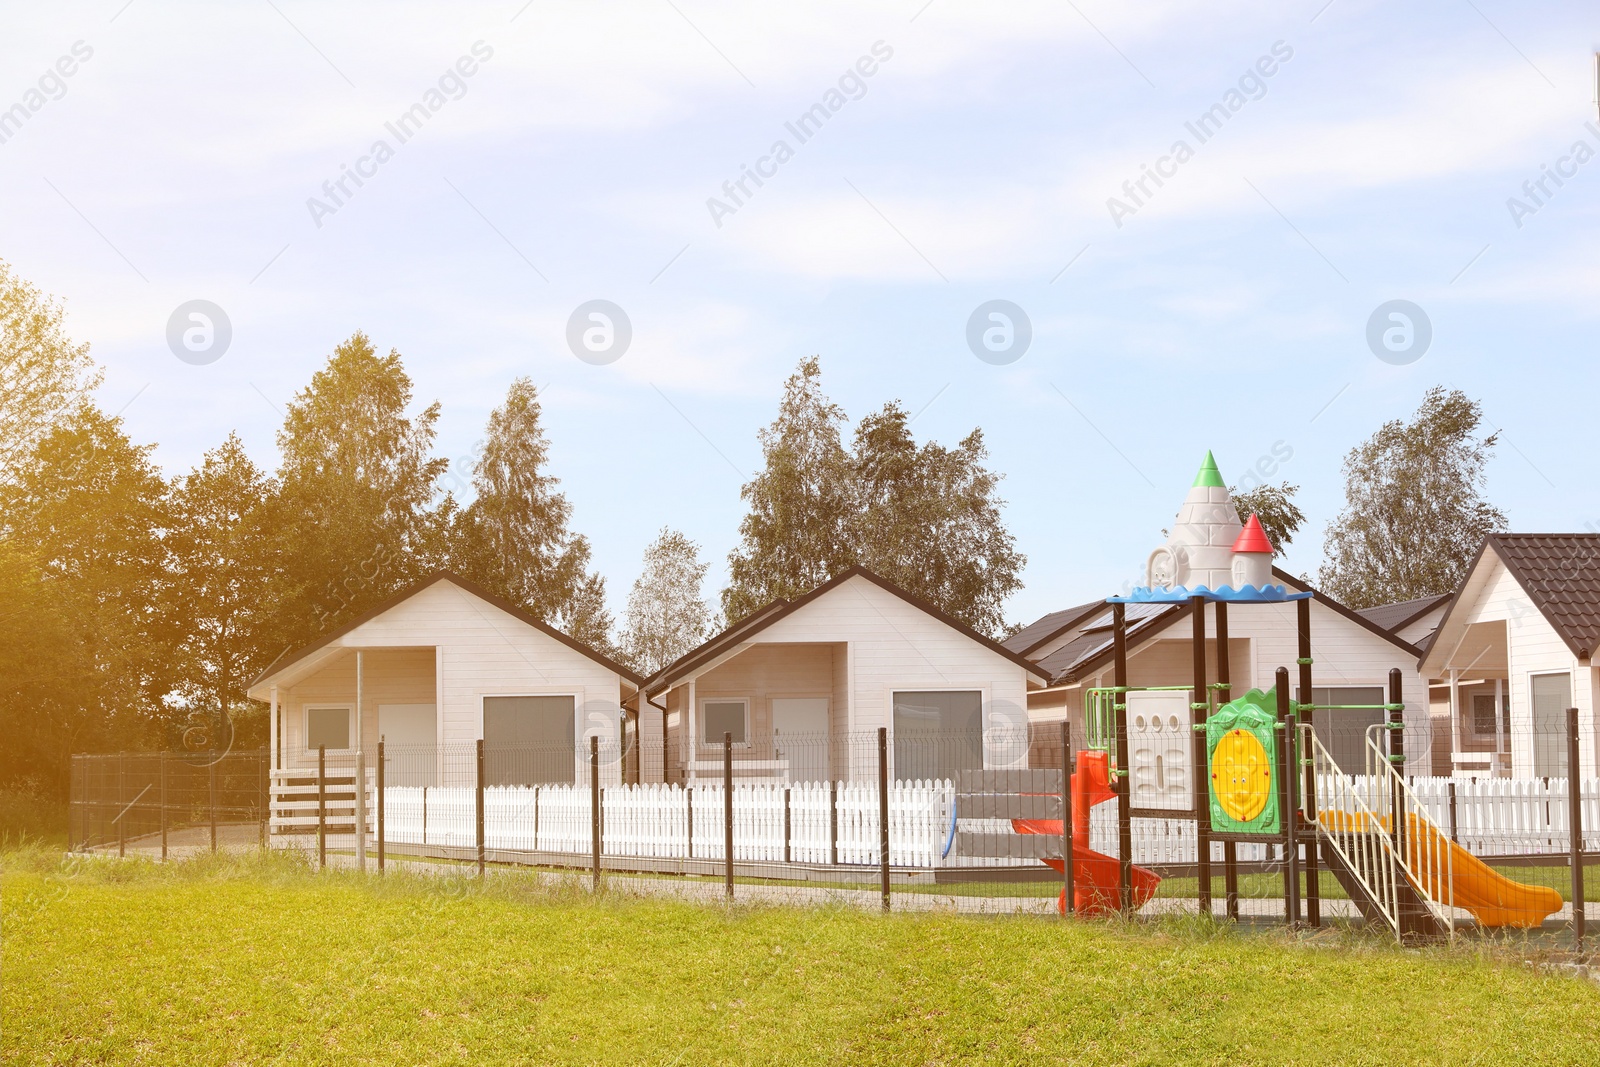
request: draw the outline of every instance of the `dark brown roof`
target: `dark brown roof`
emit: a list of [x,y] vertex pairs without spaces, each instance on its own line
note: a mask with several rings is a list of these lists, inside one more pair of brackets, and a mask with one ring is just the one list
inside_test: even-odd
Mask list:
[[646,696],[669,688],[684,676],[709,662],[740,641],[780,620],[852,578],[860,576],[1016,664],[1041,680],[1048,680],[1048,676],[1034,663],[1006,646],[980,633],[936,606],[906,591],[863,567],[855,565],[809,592],[792,600],[778,599],[669,664],[642,682],[641,690]]
[[1441,594],[1359,609],[1358,613],[1383,629],[1392,632],[1406,627],[1450,599],[1450,594]]
[[1100,599],[1059,611],[1050,613],[1029,624],[1002,642],[1008,648],[1020,654],[1026,655],[1065,632],[1086,615],[1105,608],[1105,601]]
[[1589,659],[1600,644],[1600,534],[1523,534],[1499,533],[1490,535],[1487,541],[1554,629],[1579,659]]
[[386,600],[362,615],[291,653],[281,655],[245,688],[252,688],[268,677],[286,669],[360,626],[386,612],[440,581],[449,581],[470,594],[491,604],[618,674],[639,687],[644,679],[632,670],[540,620],[515,603],[447,570],[440,570]]

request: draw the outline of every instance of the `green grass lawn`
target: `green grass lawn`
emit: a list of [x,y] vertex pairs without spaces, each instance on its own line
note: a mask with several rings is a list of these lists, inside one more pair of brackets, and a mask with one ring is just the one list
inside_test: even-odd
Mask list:
[[934,914],[881,914],[837,908],[721,907],[642,899],[615,892],[593,900],[574,882],[553,886],[510,874],[486,880],[398,872],[383,878],[311,872],[291,857],[209,858],[163,867],[141,861],[71,860],[39,852],[7,854],[0,889],[4,981],[0,983],[0,1061],[9,1064],[236,1064],[825,1063],[1274,1063],[1519,1062],[1600,1063],[1600,987],[1541,973],[1488,946],[1407,950],[1352,932],[1244,934],[1193,919],[1122,925]]

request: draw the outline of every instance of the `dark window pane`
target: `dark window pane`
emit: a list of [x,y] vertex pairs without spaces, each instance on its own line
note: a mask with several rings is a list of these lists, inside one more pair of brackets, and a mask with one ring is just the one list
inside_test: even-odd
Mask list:
[[740,744],[746,743],[746,705],[744,701],[707,701],[702,706],[703,738],[705,744],[722,744],[725,733],[731,733],[733,743]]
[[332,749],[348,749],[350,745],[350,711],[344,708],[308,708],[306,712],[307,750],[314,751],[321,747]]
[[957,770],[983,769],[982,710],[981,691],[947,691],[943,692],[895,692],[893,700],[894,775],[899,780],[953,778]]
[[1534,771],[1535,776],[1561,777],[1567,774],[1566,708],[1571,705],[1571,687],[1569,673],[1534,675],[1530,678],[1533,737]]
[[1381,709],[1325,707],[1329,705],[1380,705],[1386,702],[1387,695],[1383,686],[1362,687],[1314,688],[1313,700],[1317,707],[1313,715],[1315,734],[1339,768],[1347,774],[1364,774],[1366,765],[1366,733],[1369,726],[1386,720],[1387,713]]
[[575,780],[575,698],[571,696],[484,697],[485,785],[572,784]]

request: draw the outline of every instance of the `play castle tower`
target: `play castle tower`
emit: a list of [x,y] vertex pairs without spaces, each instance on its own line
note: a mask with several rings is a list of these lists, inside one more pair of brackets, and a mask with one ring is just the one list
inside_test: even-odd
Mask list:
[[1209,450],[1179,511],[1166,543],[1153,551],[1147,561],[1145,590],[1188,591],[1261,590],[1272,585],[1272,546],[1255,514],[1243,525],[1213,457]]

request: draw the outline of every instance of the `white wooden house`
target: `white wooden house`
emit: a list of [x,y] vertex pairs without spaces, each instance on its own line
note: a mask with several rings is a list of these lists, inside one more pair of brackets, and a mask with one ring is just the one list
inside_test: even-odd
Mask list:
[[947,778],[957,770],[1027,765],[1027,693],[1049,681],[1041,668],[943,612],[860,567],[846,571],[803,597],[771,603],[645,680],[633,708],[640,733],[643,781],[685,782],[722,776],[724,735],[732,734],[736,772],[741,777],[801,781],[850,781],[876,778],[876,728],[886,728],[890,779]]
[[1582,774],[1595,774],[1597,696],[1600,680],[1593,657],[1600,640],[1600,534],[1499,534],[1490,534],[1457,593],[1449,601],[1420,661],[1421,671],[1435,683],[1450,724],[1452,764],[1456,774],[1522,777],[1564,776],[1569,772],[1564,713],[1569,706],[1579,708]]
[[272,766],[279,773],[314,769],[320,748],[342,767],[349,767],[359,750],[371,768],[380,738],[386,742],[390,779],[397,785],[470,785],[476,772],[475,742],[482,739],[501,762],[488,770],[491,778],[505,784],[583,780],[583,739],[598,736],[606,747],[608,773],[616,778],[623,703],[635,696],[641,679],[632,671],[536,619],[517,606],[456,575],[441,571],[304,647],[280,657],[249,686],[249,695],[270,707]]

